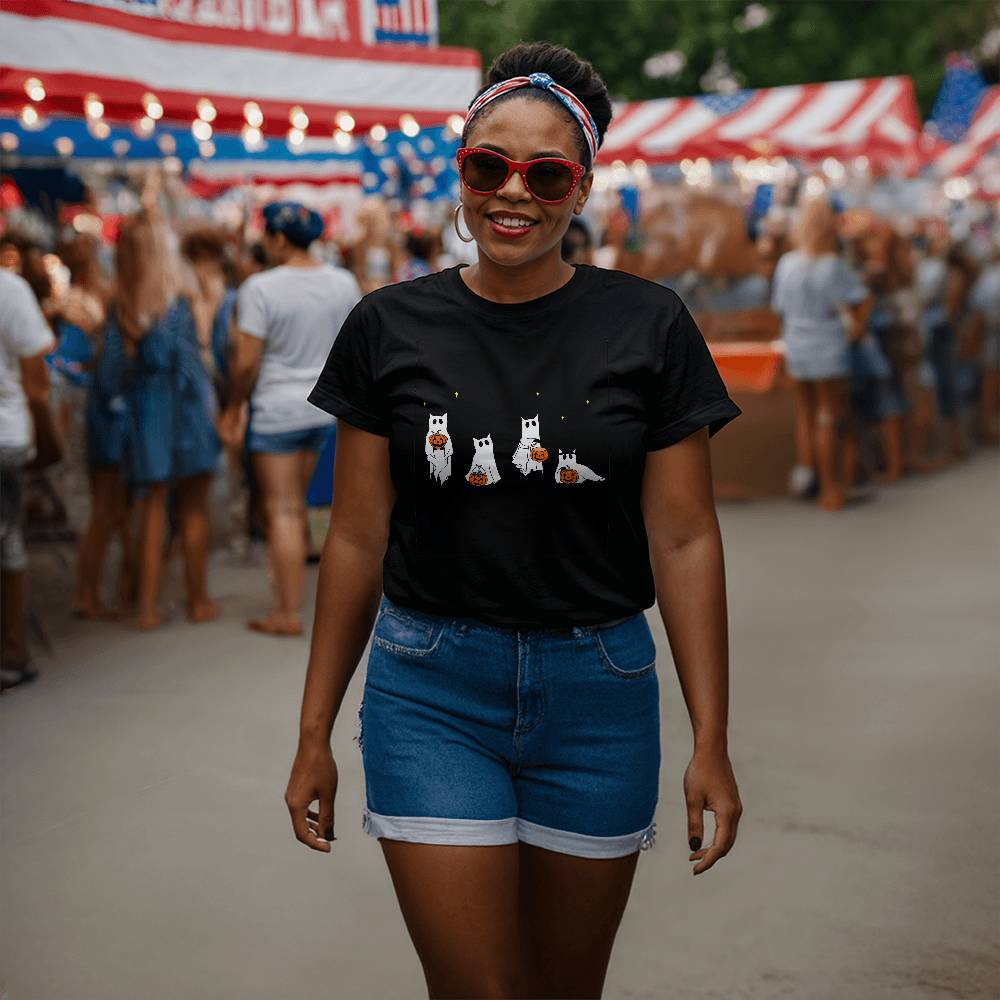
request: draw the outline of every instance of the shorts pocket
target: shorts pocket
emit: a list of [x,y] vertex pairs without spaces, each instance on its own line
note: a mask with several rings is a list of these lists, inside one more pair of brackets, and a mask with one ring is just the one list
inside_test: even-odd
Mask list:
[[602,664],[607,671],[619,677],[633,679],[645,676],[654,670],[656,659],[656,646],[645,615],[640,612],[623,622],[608,626],[596,628],[595,639]]
[[376,622],[373,634],[373,645],[398,655],[418,657],[430,656],[439,646],[446,627],[446,623],[426,620],[386,606],[382,611]]

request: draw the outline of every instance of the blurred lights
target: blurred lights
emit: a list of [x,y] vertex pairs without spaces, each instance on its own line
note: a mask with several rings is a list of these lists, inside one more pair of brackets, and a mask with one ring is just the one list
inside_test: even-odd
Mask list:
[[198,143],[199,155],[203,158],[208,159],[215,155],[216,150],[213,141],[207,140]]
[[335,120],[337,127],[345,133],[349,133],[354,130],[356,123],[355,119],[349,112],[341,111],[336,115]]
[[103,121],[97,120],[89,123],[88,127],[92,136],[100,140],[105,140],[110,136],[111,130],[107,123]]
[[24,90],[29,99],[36,102],[44,100],[46,92],[41,82],[38,78],[32,77],[25,80],[24,85]]
[[191,128],[192,133],[196,140],[203,142],[210,140],[212,136],[213,132],[212,126],[205,120],[198,118],[193,121]]
[[97,119],[102,118],[104,113],[104,105],[97,94],[91,93],[84,98],[84,110],[87,117]]
[[245,147],[249,150],[260,148],[263,142],[263,135],[259,127],[248,125],[242,129],[241,137]]
[[56,139],[54,143],[54,147],[56,151],[60,156],[67,157],[71,156],[75,148],[73,141],[69,137],[61,136]]
[[174,137],[168,133],[160,136],[157,142],[158,147],[164,156],[170,156],[174,154],[176,150],[176,143]]
[[963,200],[967,198],[971,195],[973,188],[971,181],[965,177],[952,177],[944,182],[942,189],[945,196],[951,200]]
[[164,113],[162,105],[153,93],[148,92],[143,96],[142,101],[146,116],[154,121],[161,119]]
[[459,114],[451,114],[447,120],[447,126],[455,135],[460,136],[464,128],[465,122],[465,118]]
[[305,134],[302,128],[293,127],[288,130],[287,137],[287,141],[291,146],[296,147],[301,146],[305,138]]
[[260,129],[263,123],[264,117],[260,107],[256,102],[251,101],[244,103],[243,110],[244,116],[248,125],[254,129]]
[[37,110],[31,105],[25,105],[20,112],[19,119],[22,126],[27,129],[32,129],[38,127],[40,122],[40,117]]
[[823,172],[832,182],[836,183],[843,180],[846,172],[842,163],[834,157],[828,157],[823,160],[822,165]]
[[336,145],[343,149],[349,148],[352,144],[352,138],[349,132],[338,129],[334,132],[333,138]]
[[309,127],[309,117],[301,106],[293,106],[289,112],[289,120],[293,130],[303,132]]
[[381,124],[375,124],[370,129],[369,134],[372,139],[377,142],[381,142],[385,140],[388,133],[386,127]]
[[155,120],[147,114],[136,123],[135,131],[142,137],[149,137],[155,129]]
[[213,122],[217,116],[217,112],[211,101],[206,98],[202,98],[197,103],[196,108],[198,116],[201,120],[207,123]]
[[9,132],[0,133],[0,149],[6,152],[13,152],[18,148],[19,142],[17,135]]
[[826,183],[823,178],[817,175],[813,175],[806,180],[805,187],[805,192],[808,197],[817,197],[823,194],[826,190]]
[[131,143],[126,139],[120,138],[113,141],[112,146],[112,150],[117,157],[121,158],[125,156],[129,150]]
[[406,113],[401,116],[399,120],[400,127],[404,134],[410,137],[415,137],[420,131],[420,126],[412,114]]

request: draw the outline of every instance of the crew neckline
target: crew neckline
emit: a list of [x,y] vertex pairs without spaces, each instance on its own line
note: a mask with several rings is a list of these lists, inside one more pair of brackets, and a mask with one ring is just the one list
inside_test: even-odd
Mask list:
[[463,304],[473,308],[480,312],[498,316],[510,317],[566,304],[577,297],[584,289],[589,275],[594,269],[590,264],[574,264],[574,272],[570,279],[557,289],[538,297],[518,302],[504,303],[484,298],[470,288],[461,277],[460,270],[471,265],[462,263],[449,268],[445,272]]

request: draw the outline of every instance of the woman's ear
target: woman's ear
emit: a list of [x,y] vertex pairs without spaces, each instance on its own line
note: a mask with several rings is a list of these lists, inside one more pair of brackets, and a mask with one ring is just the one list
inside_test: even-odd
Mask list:
[[592,170],[585,175],[580,184],[578,195],[573,211],[577,215],[581,214],[589,195],[593,183],[594,175]]

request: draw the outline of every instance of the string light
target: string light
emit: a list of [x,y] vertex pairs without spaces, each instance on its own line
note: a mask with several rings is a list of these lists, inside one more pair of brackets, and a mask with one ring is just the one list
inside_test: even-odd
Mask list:
[[143,97],[142,102],[147,117],[153,120],[154,122],[162,118],[164,112],[162,104],[153,93],[147,92]]
[[84,98],[84,110],[87,117],[95,119],[99,119],[103,117],[104,111],[104,105],[97,94],[91,93]]
[[110,135],[111,129],[106,122],[100,120],[96,120],[89,123],[88,127],[92,135],[99,140],[106,140]]
[[349,132],[338,129],[334,133],[333,138],[335,143],[342,148],[345,149],[350,147],[352,143],[352,138]]
[[420,126],[412,114],[406,113],[401,116],[399,120],[401,130],[409,137],[414,137],[420,132]]
[[293,129],[304,132],[309,126],[309,117],[301,106],[293,106],[289,112],[289,121]]
[[18,148],[19,140],[15,133],[5,132],[0,135],[0,148],[7,152],[13,152]]
[[217,116],[217,112],[211,101],[206,98],[202,98],[197,103],[196,108],[198,116],[201,120],[207,123],[213,122]]
[[147,115],[139,119],[136,125],[135,130],[140,136],[147,137],[151,135],[155,127],[155,122],[152,117]]
[[460,136],[464,128],[465,120],[463,116],[459,114],[451,114],[447,120],[447,125],[454,134]]
[[44,100],[46,92],[41,82],[38,78],[32,77],[25,80],[24,85],[24,89],[26,94],[30,100],[37,102]]
[[258,127],[247,125],[242,129],[241,137],[244,144],[247,149],[253,149],[258,148],[262,144],[263,136],[261,131]]
[[370,129],[369,134],[372,140],[377,142],[381,142],[385,140],[388,133],[386,127],[381,124],[375,124]]
[[305,134],[303,130],[299,128],[293,127],[288,130],[287,137],[288,143],[293,146],[299,146],[304,142]]
[[213,142],[209,140],[199,142],[199,155],[203,158],[207,159],[215,155],[216,150]]
[[74,143],[69,137],[61,136],[56,139],[54,143],[54,147],[56,151],[60,156],[67,157],[71,156],[74,150]]
[[116,156],[120,158],[125,156],[129,150],[131,143],[126,139],[120,138],[113,141],[112,146],[112,150]]
[[39,124],[40,117],[37,110],[31,105],[25,105],[22,109],[19,116],[20,121],[23,127],[27,129],[31,129],[35,127]]
[[349,112],[341,111],[334,118],[339,129],[346,133],[350,133],[354,130],[356,123],[354,118]]
[[212,126],[207,122],[200,118],[193,120],[191,128],[192,133],[196,140],[203,142],[210,140],[212,136],[213,132]]
[[252,101],[247,101],[243,107],[243,112],[247,123],[251,128],[260,129],[263,123],[264,117],[261,109],[257,103]]

